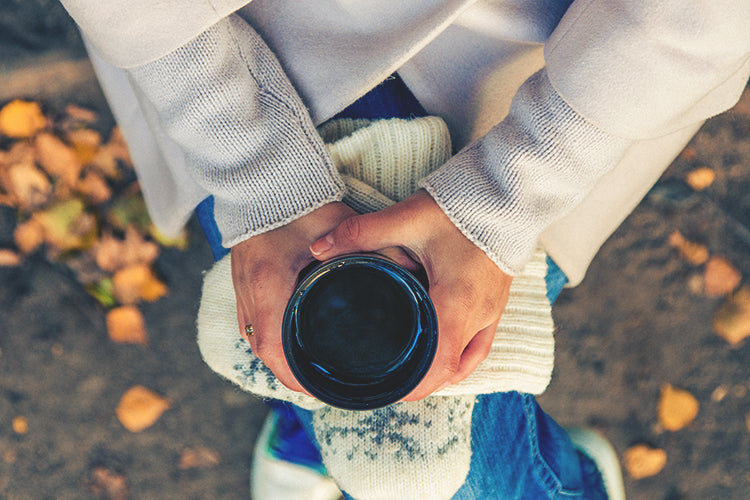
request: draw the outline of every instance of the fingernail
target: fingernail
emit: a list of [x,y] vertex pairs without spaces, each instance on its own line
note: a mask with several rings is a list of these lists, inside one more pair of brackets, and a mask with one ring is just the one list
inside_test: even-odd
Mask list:
[[316,256],[321,254],[329,250],[333,247],[333,236],[329,233],[324,237],[317,240],[311,244],[309,248],[312,254]]
[[446,388],[447,387],[451,385],[450,381],[447,381],[443,383],[435,392],[439,392]]

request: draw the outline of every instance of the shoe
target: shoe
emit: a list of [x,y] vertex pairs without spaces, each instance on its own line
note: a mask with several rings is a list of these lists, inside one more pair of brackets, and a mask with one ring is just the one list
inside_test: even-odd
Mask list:
[[273,453],[271,443],[277,431],[277,425],[278,417],[274,411],[270,411],[258,436],[254,450],[250,478],[251,500],[337,500],[342,497],[341,493],[335,482],[322,471],[276,458]]
[[609,500],[625,500],[625,495],[622,472],[620,466],[618,457],[614,449],[607,439],[599,433],[590,429],[580,428],[567,428],[566,430],[576,450],[584,454],[594,462],[600,472],[606,493]]

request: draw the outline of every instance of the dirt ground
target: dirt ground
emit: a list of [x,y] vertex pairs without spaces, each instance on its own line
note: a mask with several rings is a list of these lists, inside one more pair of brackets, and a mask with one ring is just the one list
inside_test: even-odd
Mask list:
[[[713,332],[711,319],[724,298],[708,298],[694,289],[703,269],[685,262],[667,242],[675,229],[733,263],[750,285],[750,94],[747,90],[739,107],[707,122],[682,155],[598,254],[583,284],[562,294],[554,310],[558,330],[556,366],[551,385],[539,401],[562,425],[588,425],[605,433],[620,455],[632,444],[645,443],[666,450],[667,464],[658,475],[638,480],[626,477],[626,490],[630,499],[747,499],[750,493],[750,339],[733,348]],[[253,442],[266,411],[262,403],[218,378],[202,363],[193,337],[202,274],[211,264],[210,252],[194,222],[188,250],[163,250],[156,269],[170,288],[169,296],[143,308],[152,342],[149,347],[115,345],[107,337],[102,307],[80,287],[66,266],[48,262],[40,252],[31,256],[18,268],[0,268],[0,499],[66,499],[95,498],[94,471],[104,468],[125,478],[132,499],[248,499],[248,469]],[[72,102],[95,110],[112,121],[71,22],[52,0],[5,0],[0,19],[0,104],[17,97],[36,98],[52,111]],[[150,429],[132,434],[117,421],[114,409],[125,390],[135,384],[144,385],[169,399],[171,407]],[[668,432],[658,424],[656,406],[664,383],[690,391],[701,403],[697,418],[683,430]],[[184,450],[205,447],[219,454],[219,464],[183,470],[178,465]],[[684,184],[685,174],[700,165],[714,169],[718,177],[709,188],[699,194]],[[0,247],[11,247],[16,214],[0,205]],[[19,433],[11,423],[19,416],[28,421],[28,432]]]

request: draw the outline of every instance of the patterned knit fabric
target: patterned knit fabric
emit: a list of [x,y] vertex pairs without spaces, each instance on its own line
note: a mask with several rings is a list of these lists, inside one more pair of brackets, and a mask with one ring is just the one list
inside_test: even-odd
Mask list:
[[[554,358],[553,324],[544,279],[546,271],[545,253],[539,250],[512,283],[509,300],[497,330],[490,354],[468,378],[421,401],[399,403],[371,411],[349,411],[329,407],[311,397],[286,389],[253,353],[239,334],[229,255],[220,261],[205,277],[202,300],[197,321],[199,347],[206,363],[218,373],[243,389],[264,398],[282,399],[313,411],[313,423],[326,468],[342,488],[358,499],[433,499],[450,498],[464,481],[470,462],[471,415],[476,394],[516,390],[536,394],[543,392],[550,380]],[[397,119],[368,122],[364,120],[338,120],[321,129],[320,134],[329,144],[328,149],[347,186],[346,202],[360,212],[379,210],[408,196],[417,188],[419,180],[445,163],[450,155],[450,142],[446,126],[439,118],[427,117],[408,121]]]

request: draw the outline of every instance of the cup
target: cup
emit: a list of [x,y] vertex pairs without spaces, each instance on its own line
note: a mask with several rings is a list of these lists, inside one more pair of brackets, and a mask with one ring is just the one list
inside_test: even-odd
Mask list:
[[427,291],[427,282],[385,257],[374,254],[357,254],[338,257],[312,266],[301,273],[299,282],[285,312],[282,337],[284,352],[291,370],[301,385],[315,397],[332,406],[353,410],[363,410],[382,407],[400,400],[415,388],[430,368],[437,348],[438,333],[436,313]]

